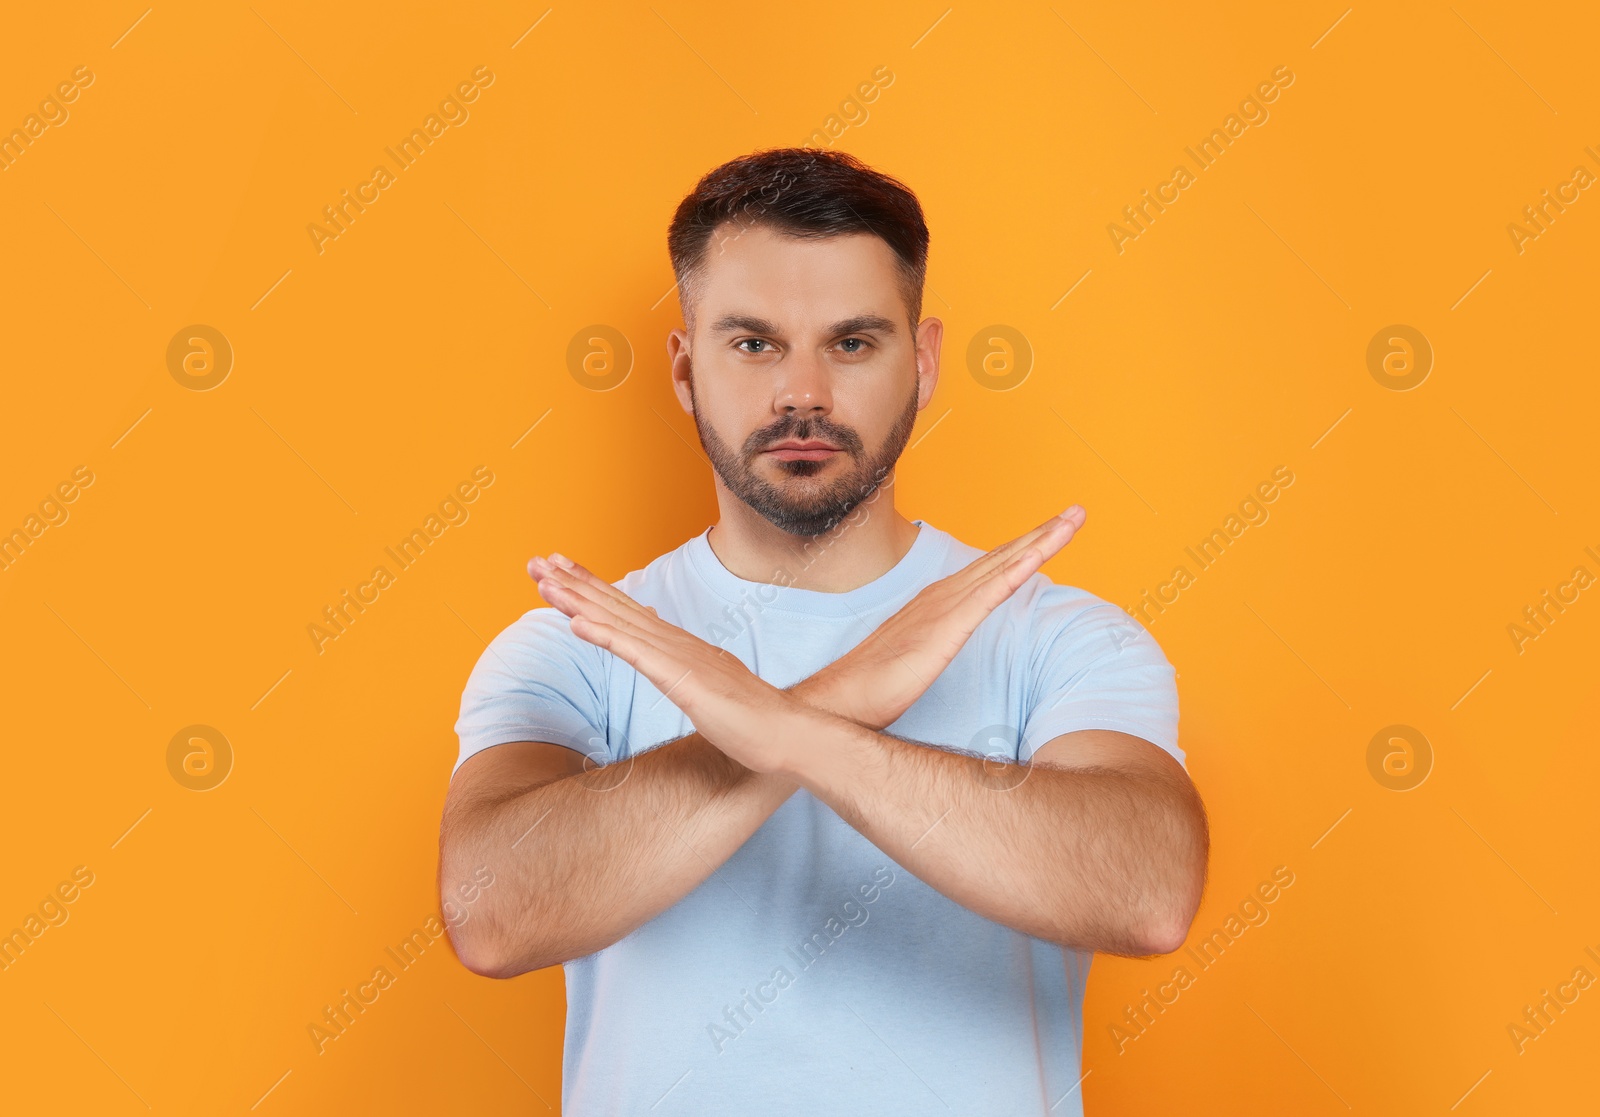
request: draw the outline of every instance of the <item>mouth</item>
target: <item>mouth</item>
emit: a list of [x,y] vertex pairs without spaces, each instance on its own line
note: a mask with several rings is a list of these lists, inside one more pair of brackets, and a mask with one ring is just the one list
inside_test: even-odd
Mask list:
[[794,441],[790,440],[778,444],[763,452],[779,460],[823,460],[840,452],[840,448],[819,440]]

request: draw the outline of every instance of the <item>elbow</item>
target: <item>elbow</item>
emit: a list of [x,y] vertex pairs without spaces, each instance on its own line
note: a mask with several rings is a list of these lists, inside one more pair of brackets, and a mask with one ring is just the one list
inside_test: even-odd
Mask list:
[[1165,919],[1144,928],[1139,936],[1142,947],[1141,954],[1149,956],[1170,954],[1180,949],[1186,940],[1192,923],[1193,913],[1185,917]]
[[1163,900],[1138,929],[1137,936],[1151,956],[1169,954],[1180,949],[1186,941],[1201,904],[1208,873],[1209,851],[1209,826],[1204,809],[1195,795],[1191,823],[1180,849],[1173,857],[1175,871],[1168,881]]
[[1206,873],[1204,860],[1199,860],[1185,878],[1168,889],[1163,903],[1152,905],[1154,909],[1134,930],[1134,934],[1148,955],[1161,955],[1173,953],[1184,945],[1197,915],[1203,893]]
[[488,928],[479,928],[477,934],[466,934],[464,926],[450,933],[455,953],[465,968],[477,975],[498,980],[505,980],[554,965],[563,964],[565,959],[543,959],[526,952],[519,955],[505,949],[494,936],[483,933]]
[[464,925],[449,930],[449,936],[456,955],[464,967],[476,975],[501,980],[516,976],[523,971],[513,965],[487,935],[467,933]]

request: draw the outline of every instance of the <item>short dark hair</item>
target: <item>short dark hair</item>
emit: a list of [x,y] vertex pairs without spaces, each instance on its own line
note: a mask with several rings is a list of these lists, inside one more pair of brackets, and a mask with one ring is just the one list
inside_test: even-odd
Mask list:
[[731,160],[705,174],[677,208],[668,232],[668,246],[686,322],[692,330],[692,307],[699,294],[699,281],[715,230],[726,222],[738,222],[740,230],[764,225],[792,236],[821,237],[864,232],[880,236],[896,254],[913,332],[920,317],[930,235],[917,197],[906,185],[842,151],[791,147],[762,150]]

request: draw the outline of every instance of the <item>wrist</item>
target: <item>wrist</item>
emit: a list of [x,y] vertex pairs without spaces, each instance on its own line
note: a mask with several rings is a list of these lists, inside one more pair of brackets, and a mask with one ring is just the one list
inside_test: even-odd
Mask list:
[[868,729],[877,730],[883,728],[850,684],[849,677],[831,665],[788,688],[788,692],[810,706]]
[[773,726],[772,736],[774,764],[773,774],[816,793],[837,783],[842,772],[848,772],[859,766],[861,759],[859,752],[877,732],[861,723],[795,699],[791,707]]

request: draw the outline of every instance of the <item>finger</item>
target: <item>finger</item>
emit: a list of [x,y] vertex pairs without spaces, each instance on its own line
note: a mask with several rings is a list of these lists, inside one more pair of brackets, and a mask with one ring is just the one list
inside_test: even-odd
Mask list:
[[991,568],[987,575],[974,582],[952,612],[958,616],[963,627],[970,625],[968,635],[985,618],[1029,580],[1044,564],[1070,542],[1087,517],[1080,507],[1076,513],[1060,520],[1003,565]]
[[593,601],[607,604],[614,608],[630,608],[640,613],[647,612],[646,608],[614,586],[595,575],[580,564],[567,560],[569,566],[563,567],[547,558],[537,556],[529,561],[530,572],[536,579],[546,577],[554,578],[557,584],[568,586],[581,595]]
[[631,629],[635,627],[623,611],[613,607],[609,602],[586,596],[571,584],[564,584],[551,577],[537,579],[536,586],[547,602],[569,617],[581,617],[627,627]]
[[[1086,522],[1086,513],[1081,506],[1076,506],[1044,525],[1022,549],[1011,554],[1008,558],[1013,561],[1029,548],[1037,549],[1041,554],[1040,565],[1052,558],[1070,542]],[[1002,569],[1011,566],[1009,561],[1003,564]]]
[[650,643],[670,654],[691,655],[696,651],[695,645],[710,646],[699,638],[668,622],[661,621],[654,607],[645,607],[620,593],[616,596],[632,609],[612,605],[613,599],[598,599],[582,594],[582,584],[564,583],[553,577],[541,577],[536,583],[539,590],[549,603],[571,618],[579,618],[611,625],[636,640]]
[[611,653],[630,665],[681,709],[692,690],[692,670],[666,650],[615,625],[580,617],[574,620],[572,628],[575,635]]
[[1037,544],[1048,549],[1044,556],[1046,561],[1061,549],[1083,523],[1087,512],[1079,505],[1073,505],[1066,511],[984,554],[947,579],[951,591],[967,593],[977,584],[1000,573],[1028,547]]
[[1016,592],[1043,564],[1045,557],[1039,546],[1029,546],[993,575],[978,582],[960,599],[946,610],[947,621],[959,628],[963,643],[991,613]]

